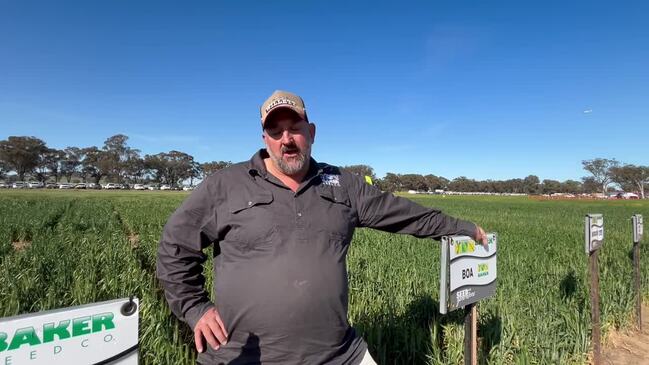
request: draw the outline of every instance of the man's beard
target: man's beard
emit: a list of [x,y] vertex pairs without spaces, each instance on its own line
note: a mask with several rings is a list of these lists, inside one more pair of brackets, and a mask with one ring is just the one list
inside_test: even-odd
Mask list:
[[[310,147],[306,147],[305,150],[301,150],[296,146],[282,146],[279,156],[276,156],[269,148],[267,150],[271,159],[277,168],[284,174],[290,176],[295,174],[301,171],[304,167],[310,157]],[[290,157],[290,159],[283,159],[282,154],[288,150],[295,151],[297,152],[297,156],[293,157]]]

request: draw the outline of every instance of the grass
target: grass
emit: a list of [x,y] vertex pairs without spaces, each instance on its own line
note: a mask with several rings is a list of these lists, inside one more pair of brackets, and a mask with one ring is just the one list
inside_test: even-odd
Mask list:
[[[531,363],[585,363],[590,344],[590,310],[586,255],[584,251],[583,218],[586,213],[603,213],[605,221],[605,242],[600,254],[601,315],[602,330],[629,326],[633,318],[634,294],[632,290],[631,229],[630,217],[637,212],[649,218],[649,201],[537,201],[525,198],[483,197],[407,196],[421,204],[440,208],[446,213],[477,222],[486,229],[499,233],[498,295],[479,304],[479,357],[482,363],[502,364]],[[135,295],[140,298],[140,338],[142,362],[148,364],[194,364],[195,354],[189,329],[171,315],[155,277],[155,252],[162,229],[168,217],[188,194],[183,192],[85,191],[24,191],[4,190],[0,195],[0,274],[7,282],[0,287],[0,317]],[[439,314],[439,244],[433,241],[360,228],[356,232],[348,257],[350,292],[349,318],[368,343],[373,357],[381,364],[461,364],[463,344],[462,313],[457,311],[445,316]],[[649,299],[649,265],[644,258],[649,254],[646,243],[641,249],[644,296]],[[30,242],[21,249],[16,249],[15,242]],[[207,262],[205,274],[211,277],[211,264]]]

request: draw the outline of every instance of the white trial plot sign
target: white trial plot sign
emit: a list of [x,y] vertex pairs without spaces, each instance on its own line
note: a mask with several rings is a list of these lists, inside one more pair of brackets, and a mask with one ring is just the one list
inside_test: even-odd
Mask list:
[[0,319],[0,364],[23,365],[54,365],[58,364],[75,365],[105,364],[138,365],[138,300],[134,299],[132,303],[127,298],[110,301],[35,313]]
[[633,226],[634,242],[637,243],[641,241],[643,237],[643,216],[639,214],[637,214],[632,216]]
[[494,295],[496,290],[497,266],[497,235],[489,232],[487,249],[467,236],[443,236],[442,241],[442,251],[440,285],[440,312],[443,314]]
[[585,218],[585,250],[587,254],[599,249],[602,245],[604,240],[604,220],[602,214],[588,214]]

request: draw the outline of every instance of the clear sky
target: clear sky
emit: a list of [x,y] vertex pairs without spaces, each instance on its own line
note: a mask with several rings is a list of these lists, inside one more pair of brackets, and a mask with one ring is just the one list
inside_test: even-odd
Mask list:
[[599,157],[614,158],[627,163],[649,165],[649,3],[617,1],[477,1],[274,1],[56,1],[0,0],[0,140],[12,135],[33,135],[46,141],[50,147],[102,145],[107,137],[120,133],[130,136],[129,144],[147,154],[180,149],[202,162],[214,160],[246,161],[262,145],[258,107],[276,89],[290,90],[304,97],[310,119],[318,125],[313,154],[317,160],[339,165],[367,163],[382,177],[386,172],[434,174],[452,178],[463,175],[475,179],[504,179],[536,174],[542,179],[576,179],[586,175],[580,161]]

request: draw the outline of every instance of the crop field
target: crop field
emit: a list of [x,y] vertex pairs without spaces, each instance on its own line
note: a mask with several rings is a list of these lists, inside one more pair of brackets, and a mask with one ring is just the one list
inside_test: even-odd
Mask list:
[[[583,218],[586,213],[604,213],[606,242],[600,252],[601,318],[604,335],[611,329],[631,326],[634,313],[634,295],[632,286],[631,233],[630,216],[637,213],[649,218],[649,201],[536,201],[529,198],[409,196],[420,204],[437,207],[449,214],[479,223],[484,229],[499,233],[498,276],[497,296],[479,304],[479,356],[481,363],[510,364],[585,363],[590,344],[590,307],[586,255],[584,251]],[[169,216],[188,194],[172,192],[36,191],[0,191],[0,317],[126,297],[132,294],[140,298],[140,359],[144,364],[194,364],[195,353],[191,332],[170,313],[155,277],[155,254],[162,229]],[[356,232],[348,257],[350,288],[350,320],[368,342],[372,354],[379,364],[457,364],[462,362],[463,342],[462,314],[459,310],[443,317],[438,310],[439,293],[440,251],[438,242],[359,228]],[[644,297],[649,300],[649,242],[645,239],[641,252]],[[211,261],[205,271],[211,292]]]

